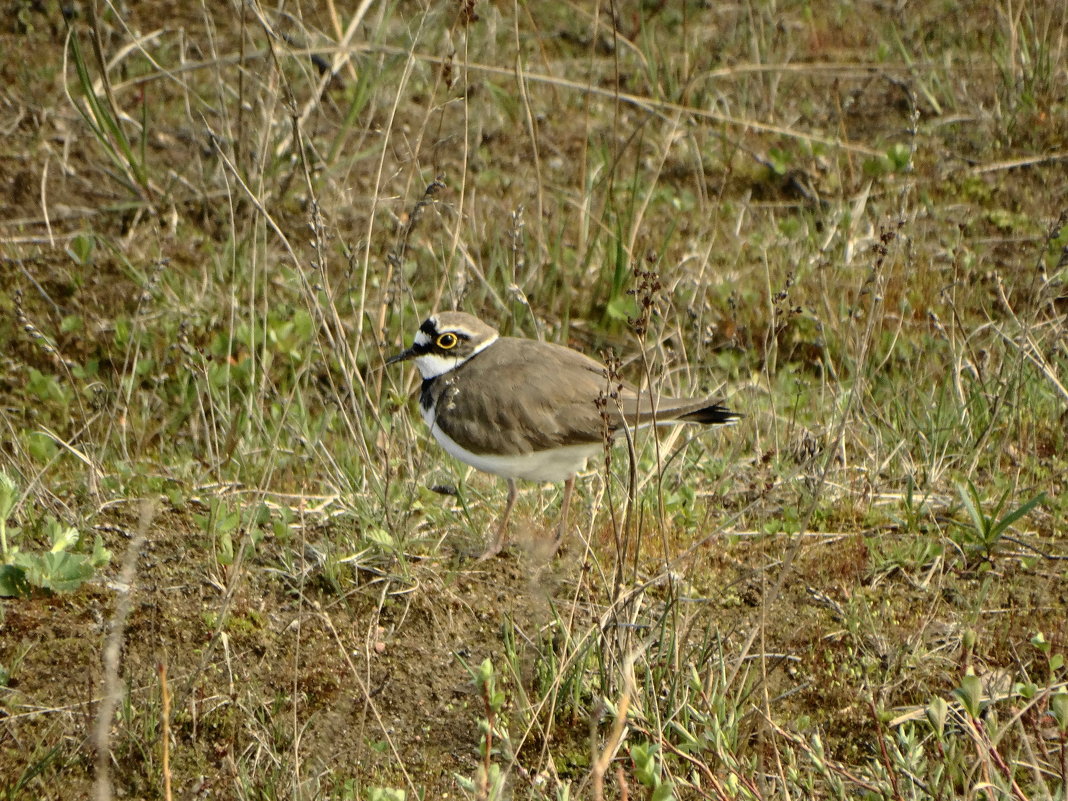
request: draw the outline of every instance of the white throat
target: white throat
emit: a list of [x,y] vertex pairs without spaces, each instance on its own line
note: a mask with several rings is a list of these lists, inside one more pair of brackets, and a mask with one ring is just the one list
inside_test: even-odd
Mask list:
[[[462,363],[486,349],[498,339],[498,334],[493,334],[467,355],[452,357],[439,354],[429,353],[416,357],[414,363],[424,380],[435,378],[459,367]],[[426,334],[421,331],[415,337],[415,344],[425,344],[429,340]]]

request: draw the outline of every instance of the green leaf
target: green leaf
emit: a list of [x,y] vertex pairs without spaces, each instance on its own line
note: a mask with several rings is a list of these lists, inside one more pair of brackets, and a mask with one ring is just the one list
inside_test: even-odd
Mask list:
[[241,515],[239,511],[233,511],[231,512],[223,512],[217,517],[215,526],[217,531],[227,533],[232,531],[237,527],[241,520]]
[[609,318],[614,321],[624,321],[637,314],[637,307],[633,298],[626,295],[620,295],[610,300],[606,307],[606,313]]
[[27,449],[32,457],[39,463],[43,463],[51,461],[58,454],[58,447],[52,437],[40,432],[30,432],[27,438],[26,445]]
[[994,529],[995,536],[999,536],[1005,531],[1014,523],[1034,509],[1038,504],[1044,501],[1046,497],[1044,492],[1038,494],[1010,513],[999,520]]
[[0,565],[0,597],[16,597],[28,595],[30,591],[30,586],[26,578],[24,569],[14,565]]
[[367,801],[405,801],[406,797],[406,791],[392,788],[372,787],[367,789]]
[[948,713],[948,705],[946,701],[940,697],[933,697],[927,706],[925,712],[928,721],[939,737],[943,735]]
[[1058,729],[1062,735],[1068,733],[1068,693],[1064,692],[1059,692],[1051,697],[1049,704],[1050,711],[1056,723]]
[[476,783],[471,779],[454,772],[453,775],[460,787],[467,792],[472,793],[476,792]]
[[1039,688],[1037,684],[1033,682],[1018,682],[1013,685],[1013,691],[1020,694],[1024,699],[1030,700],[1036,696]]
[[95,568],[99,568],[105,566],[110,562],[112,555],[111,551],[104,546],[101,536],[99,534],[95,536],[93,552],[90,558],[90,564]]
[[976,718],[980,715],[981,695],[981,682],[978,676],[971,674],[963,676],[960,686],[952,692],[961,702],[967,714],[972,718]]
[[26,384],[27,391],[42,401],[66,403],[66,396],[56,377],[52,375],[47,375],[36,369],[31,367],[29,371],[29,378]]
[[14,481],[4,472],[0,470],[0,521],[5,521],[13,508],[18,494],[18,488]]
[[87,557],[63,551],[38,554],[23,553],[18,555],[18,565],[25,569],[26,579],[30,585],[57,592],[73,592],[94,574],[94,570]]
[[635,767],[635,776],[644,787],[655,788],[660,785],[660,774],[659,765],[656,758],[656,747],[650,744],[637,743],[630,748],[630,755]]
[[394,539],[388,532],[380,528],[371,528],[366,531],[365,535],[367,539],[376,544],[389,549],[394,548]]
[[51,552],[55,554],[63,552],[76,545],[80,538],[79,532],[73,527],[65,526],[52,518],[46,525],[46,531],[48,532],[51,545]]
[[886,157],[895,172],[902,172],[907,170],[911,160],[912,152],[908,145],[901,143],[895,143],[886,151]]
[[980,539],[985,540],[989,524],[981,510],[981,502],[974,484],[969,480],[966,485],[958,483],[957,488],[964,506],[972,520],[976,533]]
[[92,255],[95,248],[95,238],[90,234],[79,234],[72,239],[66,250],[67,254],[80,266],[88,266],[92,261]]
[[234,551],[232,537],[228,530],[223,530],[218,535],[217,541],[218,543],[218,553],[217,558],[220,564],[227,566],[232,565],[234,558]]

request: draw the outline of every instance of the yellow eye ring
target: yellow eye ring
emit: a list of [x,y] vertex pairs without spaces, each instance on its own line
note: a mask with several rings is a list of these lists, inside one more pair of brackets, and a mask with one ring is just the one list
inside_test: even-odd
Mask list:
[[438,336],[436,340],[437,346],[445,350],[454,348],[458,343],[459,339],[457,335],[451,332],[446,332]]

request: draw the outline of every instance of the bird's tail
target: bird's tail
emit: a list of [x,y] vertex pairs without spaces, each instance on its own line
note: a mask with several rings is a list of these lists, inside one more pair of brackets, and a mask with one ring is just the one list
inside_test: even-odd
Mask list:
[[709,425],[726,425],[735,423],[742,415],[731,410],[719,403],[713,403],[675,418],[680,421]]

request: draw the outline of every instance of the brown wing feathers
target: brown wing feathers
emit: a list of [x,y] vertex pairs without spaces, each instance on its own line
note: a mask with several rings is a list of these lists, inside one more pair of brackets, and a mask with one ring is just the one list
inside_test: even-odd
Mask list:
[[[484,352],[473,357],[451,372],[435,379],[428,390],[438,396],[437,424],[458,444],[476,453],[520,454],[563,446],[600,442],[605,423],[595,401],[608,388],[603,365],[576,351],[554,344],[502,337]],[[622,431],[624,424],[632,427],[653,423],[682,422],[715,425],[733,422],[739,416],[720,404],[705,400],[658,398],[654,417],[647,392],[640,397],[634,387],[624,384],[618,402],[610,400],[605,410],[611,433]],[[516,399],[515,403],[502,407],[498,399],[478,390],[484,381],[499,387],[502,382]],[[486,422],[492,426],[488,439]],[[460,376],[465,390],[460,390]]]

